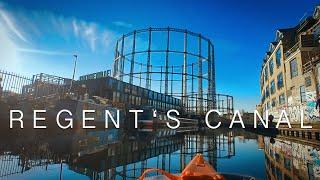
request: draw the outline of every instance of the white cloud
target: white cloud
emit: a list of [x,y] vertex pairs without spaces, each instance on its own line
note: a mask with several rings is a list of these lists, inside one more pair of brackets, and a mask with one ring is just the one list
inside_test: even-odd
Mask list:
[[80,21],[76,27],[78,28],[78,34],[77,32],[78,37],[82,38],[89,46],[92,51],[95,51],[98,37],[98,33],[100,35],[97,29],[97,25],[93,23],[88,23],[84,21]]
[[37,49],[33,49],[21,48],[17,48],[15,49],[19,52],[28,53],[40,54],[47,55],[57,55],[61,56],[68,55],[72,55],[76,53],[74,53],[59,51],[52,51]]
[[24,36],[15,25],[14,21],[4,10],[0,9],[0,16],[2,21],[4,22],[2,27],[7,27],[12,32],[21,40],[25,42],[28,42],[26,38]]
[[[17,7],[11,7],[4,3],[0,3],[0,69],[8,71],[12,71],[17,73],[24,74],[43,72],[51,74],[57,73],[68,76],[68,72],[62,69],[52,72],[55,67],[55,60],[63,60],[65,65],[69,63],[68,57],[74,54],[81,55],[82,60],[91,59],[89,62],[79,61],[79,72],[93,71],[100,68],[97,62],[112,58],[114,43],[119,34],[102,25],[95,22],[91,22],[73,17],[67,17],[59,15],[46,11],[32,11]],[[80,66],[91,66],[82,71]]]
[[77,37],[79,34],[79,28],[77,24],[76,20],[73,20],[72,22],[74,33]]
[[74,35],[83,41],[89,46],[92,51],[94,51],[99,47],[104,49],[109,48],[112,46],[112,42],[114,42],[117,35],[115,32],[102,28],[97,24],[92,22],[85,22],[87,21],[73,19],[72,22],[72,26]]
[[113,24],[117,26],[128,28],[132,28],[134,26],[132,24],[122,21],[114,21]]
[[[5,68],[7,70],[11,70],[19,68],[19,60],[18,56],[17,47],[15,43],[8,35],[4,28],[0,28],[0,63],[1,69]],[[0,27],[3,27],[3,25],[0,21]]]
[[[90,22],[72,17],[67,17],[44,11],[30,11],[23,9],[13,9],[0,3],[0,19],[6,30],[7,34],[18,47],[24,49],[36,49],[41,46],[40,51],[43,49],[51,49],[47,40],[50,38],[54,39],[55,45],[60,45],[55,42],[59,40],[62,41],[61,45],[70,44],[71,48],[79,49],[86,50],[86,48],[92,52],[99,51],[106,51],[109,47],[116,37],[116,33],[109,29],[94,22]],[[17,39],[23,41],[24,43],[15,40]],[[65,44],[62,40],[66,41]]]
[[116,37],[117,37],[119,36],[115,33],[111,31],[104,31],[102,34],[102,38],[101,40],[104,47],[112,47],[113,49],[113,44],[111,43],[114,43],[116,39]]

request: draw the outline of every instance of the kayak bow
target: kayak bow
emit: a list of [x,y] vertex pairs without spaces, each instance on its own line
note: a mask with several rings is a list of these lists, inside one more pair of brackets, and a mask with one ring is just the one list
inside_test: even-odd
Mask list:
[[215,171],[213,167],[206,161],[204,159],[202,155],[201,154],[197,154],[190,162],[182,172],[181,175],[174,175],[163,170],[154,168],[150,169],[146,169],[143,174],[139,177],[139,180],[144,180],[145,177],[147,173],[154,171],[156,171],[160,173],[166,177],[171,180],[224,180],[224,177]]

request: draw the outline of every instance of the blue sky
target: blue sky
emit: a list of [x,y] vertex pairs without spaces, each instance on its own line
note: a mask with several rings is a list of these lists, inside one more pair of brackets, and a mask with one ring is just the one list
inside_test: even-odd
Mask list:
[[296,1],[276,1],[272,0],[264,1],[217,1],[192,0],[180,1],[93,1],[63,0],[51,1],[40,0],[36,1],[30,0],[26,1],[18,0],[0,1],[0,69],[16,72],[20,74],[27,75],[43,72],[66,77],[72,77],[72,54],[79,53],[79,62],[77,72],[77,76],[111,68],[114,52],[115,40],[123,34],[133,30],[152,26],[159,27],[169,27],[186,28],[192,31],[200,33],[212,40],[215,46],[216,70],[216,84],[218,92],[233,95],[235,99],[235,105],[237,109],[253,110],[260,99],[259,86],[259,72],[264,54],[268,47],[270,41],[274,41],[276,29],[294,26],[306,13],[310,14],[319,1],[310,0]]

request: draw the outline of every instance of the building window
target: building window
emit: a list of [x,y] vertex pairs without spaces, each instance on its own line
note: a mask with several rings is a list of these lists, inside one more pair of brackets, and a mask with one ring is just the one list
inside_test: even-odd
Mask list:
[[270,86],[271,95],[272,94],[276,93],[275,92],[275,82],[276,81],[272,80]]
[[270,77],[271,75],[272,77],[273,71],[273,67],[274,69],[273,64],[273,59],[270,59],[269,64]]
[[316,140],[320,140],[320,133],[319,132],[315,132],[315,136]]
[[267,102],[266,105],[266,110],[269,110],[270,108],[270,102]]
[[276,52],[276,64],[278,68],[281,64],[281,49],[279,48]]
[[265,91],[266,97],[269,97],[269,87],[267,86]]
[[319,82],[317,87],[319,92],[320,90],[320,64],[318,64],[316,68],[316,73],[317,71],[316,75],[317,79],[316,78],[317,82]]
[[291,78],[293,78],[297,76],[298,76],[298,69],[297,60],[295,59],[291,61],[290,64],[290,70]]
[[281,105],[285,104],[285,95],[283,94],[282,93],[279,97],[279,104]]
[[281,73],[279,73],[277,77],[277,88],[279,89],[283,87],[283,74]]
[[284,158],[284,165],[286,169],[290,171],[291,169],[291,160],[285,157]]
[[311,77],[309,76],[305,78],[305,83],[306,87],[307,87],[311,86],[312,82],[311,81]]
[[300,86],[300,97],[301,103],[304,102],[306,102],[306,98],[305,87],[304,86]]
[[281,178],[282,180],[282,171],[278,168],[276,168],[276,178],[280,180]]
[[267,65],[264,70],[265,71],[264,74],[265,81],[269,80],[268,79],[268,74]]
[[276,106],[276,99],[274,99],[276,98],[272,99],[271,106],[274,107]]

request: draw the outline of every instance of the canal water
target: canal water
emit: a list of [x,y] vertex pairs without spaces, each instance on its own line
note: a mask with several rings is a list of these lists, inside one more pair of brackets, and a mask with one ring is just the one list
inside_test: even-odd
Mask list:
[[1,132],[0,179],[118,179],[137,179],[145,168],[160,168],[172,173],[179,173],[197,153],[201,153],[204,157],[218,172],[253,176],[257,179],[320,179],[320,150],[318,145],[312,145],[293,140],[288,140],[284,137],[267,137],[248,132],[241,129],[230,130],[226,129],[204,132],[195,132],[183,134],[177,134],[172,131],[161,131],[153,134],[143,133],[136,134],[115,129],[111,129],[104,131],[54,132],[43,131],[21,132]]

